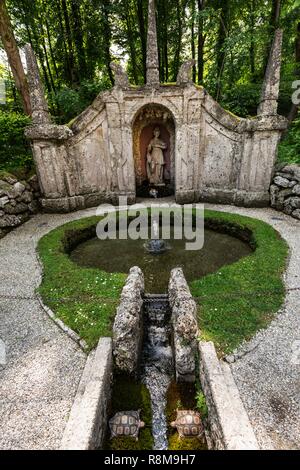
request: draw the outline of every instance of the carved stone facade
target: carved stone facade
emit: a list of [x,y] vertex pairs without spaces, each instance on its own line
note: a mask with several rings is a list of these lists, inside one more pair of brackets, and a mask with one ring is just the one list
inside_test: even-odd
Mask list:
[[131,87],[122,66],[112,65],[116,78],[116,84],[112,90],[101,93],[87,109],[74,120],[70,128],[51,124],[43,96],[36,63],[30,47],[26,48],[29,84],[34,117],[33,125],[26,130],[26,135],[31,140],[42,194],[42,206],[49,211],[68,211],[95,206],[103,202],[117,203],[119,195],[126,195],[129,203],[135,203],[137,186],[141,184],[145,175],[143,141],[146,126],[158,126],[164,140],[168,139],[169,145],[166,161],[167,176],[173,186],[177,203],[189,203],[203,201],[250,206],[263,206],[269,204],[269,189],[279,140],[282,132],[286,127],[286,119],[276,114],[280,71],[281,32],[276,33],[267,71],[257,118],[250,119],[239,118],[227,112],[201,87],[194,85],[188,77],[194,61],[187,61],[181,68],[176,85],[159,85],[154,0],[149,0],[149,26],[147,60],[147,85],[141,88]]

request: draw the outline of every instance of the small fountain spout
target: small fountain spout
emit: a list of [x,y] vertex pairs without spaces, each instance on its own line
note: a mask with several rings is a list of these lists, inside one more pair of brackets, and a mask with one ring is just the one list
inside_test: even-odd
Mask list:
[[152,227],[151,234],[153,238],[152,239],[147,241],[144,246],[146,250],[150,253],[154,255],[158,255],[163,253],[169,249],[171,249],[169,245],[166,241],[159,238],[159,224],[157,220],[153,220],[152,223]]

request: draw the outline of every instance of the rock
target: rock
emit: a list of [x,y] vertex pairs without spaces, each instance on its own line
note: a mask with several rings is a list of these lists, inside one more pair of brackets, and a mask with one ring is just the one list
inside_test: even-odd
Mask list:
[[286,207],[291,207],[293,209],[300,209],[300,198],[296,197],[291,197],[285,200],[284,205]]
[[113,329],[113,352],[116,368],[122,371],[133,375],[137,373],[142,343],[143,330],[142,311],[144,287],[144,277],[142,271],[137,267],[132,267],[121,295],[121,300],[115,319]]
[[298,184],[294,186],[292,190],[292,193],[300,196],[300,184]]
[[7,176],[3,176],[2,179],[11,185],[14,185],[18,180],[14,177],[13,176],[8,174]]
[[294,176],[292,174],[280,172],[276,172],[275,177],[277,176],[281,176],[282,177],[290,180],[294,180]]
[[25,185],[20,182],[16,182],[18,183],[15,183],[13,187],[14,187],[14,191],[15,197],[21,196],[24,191],[25,191],[26,187]]
[[6,213],[4,211],[0,210],[0,217],[1,217]]
[[0,199],[0,208],[3,209],[5,205],[9,203],[9,198],[6,196],[2,197]]
[[15,196],[14,187],[5,181],[1,180],[0,181],[0,196],[6,196],[10,198],[14,198]]
[[38,213],[39,209],[39,205],[38,201],[34,200],[32,202],[28,204],[28,208],[31,213],[34,214]]
[[24,214],[20,215],[11,215],[7,214],[0,218],[0,229],[3,228],[13,228],[21,224],[27,220],[28,219],[28,215]]
[[292,212],[292,216],[297,219],[300,220],[300,209],[297,209]]
[[297,183],[289,180],[289,179],[281,177],[282,176],[276,176],[274,179],[274,184],[276,184],[276,185],[284,188],[288,188],[293,186]]
[[197,306],[192,296],[181,268],[172,269],[168,288],[169,300],[172,311],[172,315],[171,319],[174,333],[174,345],[175,361],[176,379],[182,381],[190,382],[195,380],[195,358],[197,347],[197,337],[199,333],[197,318]]
[[286,173],[290,173],[293,177],[293,178],[299,182],[300,182],[300,165],[292,164],[293,165],[288,165],[281,169],[281,172]]
[[33,190],[35,192],[39,192],[40,189],[39,186],[37,175],[33,175],[28,181],[28,182]]
[[19,197],[20,202],[30,203],[33,199],[33,195],[32,192],[25,190],[23,194]]
[[20,202],[15,204],[14,205],[10,203],[5,205],[5,212],[9,214],[12,214],[16,215],[28,211],[28,206],[24,203]]

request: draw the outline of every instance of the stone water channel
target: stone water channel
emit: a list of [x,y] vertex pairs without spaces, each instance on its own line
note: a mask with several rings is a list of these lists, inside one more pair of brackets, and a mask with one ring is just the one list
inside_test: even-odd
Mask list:
[[174,374],[174,367],[172,345],[170,316],[171,316],[169,303],[167,295],[156,295],[146,294],[144,298],[144,343],[141,368],[141,379],[148,389],[151,397],[152,407],[152,432],[154,443],[153,450],[168,450],[167,428],[168,426],[165,413],[167,402],[166,394]]

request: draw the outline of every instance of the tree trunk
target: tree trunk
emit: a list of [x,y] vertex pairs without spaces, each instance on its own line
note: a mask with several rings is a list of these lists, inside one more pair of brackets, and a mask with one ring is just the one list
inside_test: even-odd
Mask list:
[[84,46],[82,26],[81,16],[80,9],[80,3],[76,0],[71,0],[71,6],[73,30],[74,44],[75,42],[78,64],[79,68],[79,72],[80,78],[86,77],[86,62]]
[[5,0],[0,0],[0,36],[2,40],[4,48],[6,52],[15,82],[17,88],[20,93],[22,100],[24,111],[27,115],[31,115],[31,106],[28,85],[19,52],[15,38],[13,32],[12,27],[5,3]]
[[184,1],[177,0],[176,4],[177,6],[176,12],[177,12],[178,35],[177,42],[177,46],[175,50],[174,58],[173,71],[173,81],[176,81],[179,70],[180,64],[180,57],[182,45],[183,29],[183,18],[185,18],[185,10],[187,2],[187,0],[182,0]]
[[249,49],[250,57],[250,65],[251,77],[253,81],[253,79],[255,75],[255,42],[254,38],[255,20],[255,13],[256,9],[255,0],[251,0],[250,24],[250,33],[251,37],[250,42],[250,51]]
[[53,65],[55,73],[57,79],[59,79],[59,76],[55,58],[51,40],[50,30],[48,20],[47,22],[47,18],[45,22],[48,42],[50,53],[52,65]]
[[127,38],[129,46],[132,66],[133,78],[136,85],[138,84],[138,75],[137,66],[136,55],[136,51],[133,33],[132,20],[131,7],[128,1],[129,0],[125,0],[126,25],[127,33]]
[[201,15],[201,14],[205,7],[205,0],[198,0],[198,83],[199,85],[203,83],[204,69],[204,45],[205,41],[203,29],[203,19]]
[[68,47],[68,53],[70,70],[70,74],[72,82],[72,84],[77,84],[78,82],[78,78],[76,69],[74,56],[73,51],[72,37],[70,23],[69,15],[66,0],[61,0],[63,16],[65,25],[66,38],[66,42]]
[[[295,45],[295,55],[296,63],[295,78],[300,78],[300,22],[298,22],[297,27],[297,33]],[[290,123],[297,117],[299,109],[299,103],[298,105],[293,103],[289,112],[288,117],[289,123]]]
[[216,99],[219,100],[221,93],[221,87],[222,77],[224,69],[225,64],[226,52],[224,46],[225,41],[228,33],[229,11],[229,0],[221,0],[221,7],[219,25],[218,37],[216,46],[217,66],[217,80]]
[[114,85],[114,77],[112,71],[110,67],[110,64],[112,61],[110,50],[111,40],[111,29],[109,17],[109,6],[110,0],[103,0],[102,2],[103,24],[103,34],[105,34],[106,38],[104,42],[105,46],[104,47],[104,52],[105,62],[107,70],[108,75],[112,85]]
[[[71,71],[70,60],[66,44],[66,41],[63,40],[64,60],[64,72],[65,78],[69,85],[72,85],[72,80]],[[56,4],[57,8],[57,14],[59,22],[59,26],[63,37],[65,37],[65,28],[63,22],[63,17],[62,13],[60,0],[57,0]]]
[[137,3],[137,12],[139,29],[141,42],[142,57],[143,65],[143,71],[144,83],[146,83],[147,75],[147,69],[146,65],[147,55],[147,36],[145,24],[144,10],[143,5],[143,0],[138,0]]
[[[195,2],[196,1],[192,0],[191,11],[192,18],[191,23],[191,49],[192,59],[194,60],[196,59],[196,55],[195,36]],[[196,67],[194,64],[193,71],[193,82],[196,83]]]

